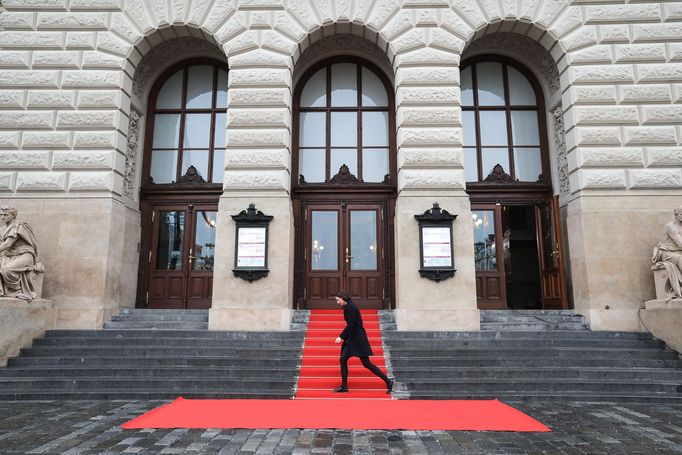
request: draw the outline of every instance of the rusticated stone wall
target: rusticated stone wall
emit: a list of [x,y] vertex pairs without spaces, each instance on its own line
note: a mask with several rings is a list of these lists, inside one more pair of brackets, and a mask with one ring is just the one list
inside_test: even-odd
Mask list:
[[[410,254],[417,245],[400,243],[415,236],[415,207],[429,208],[434,200],[459,215],[457,223],[469,219],[461,147],[459,64],[464,50],[486,36],[514,33],[543,47],[555,61],[559,87],[546,86],[547,109],[555,109],[560,98],[565,141],[552,158],[562,169],[554,184],[567,212],[567,232],[576,308],[587,315],[594,328],[637,328],[634,309],[649,292],[644,256],[659,234],[649,220],[665,218],[682,193],[682,4],[677,2],[615,3],[611,1],[525,0],[377,0],[373,1],[329,0],[3,0],[0,27],[0,199],[10,199],[29,219],[51,219],[63,232],[46,231],[47,260],[57,264],[66,256],[65,243],[93,262],[103,282],[78,301],[100,315],[78,325],[94,325],[118,306],[132,306],[133,282],[139,222],[135,201],[141,153],[130,150],[130,133],[140,134],[134,144],[143,144],[143,134],[130,106],[144,104],[144,93],[133,89],[134,82],[157,74],[143,59],[173,40],[205,40],[207,52],[221,51],[229,63],[228,149],[220,213],[230,230],[229,212],[248,198],[266,211],[290,213],[291,123],[294,73],[307,48],[331,35],[350,34],[383,51],[392,71],[396,102],[399,201],[396,214],[397,288],[400,327],[409,329],[419,311],[461,311],[469,316],[443,323],[442,328],[474,328],[475,300],[470,229],[459,227],[458,276],[438,285],[418,277]],[[286,317],[291,306],[291,244],[277,258],[285,269],[266,285],[282,291],[271,296],[273,312]],[[46,280],[46,297],[54,300],[57,311],[81,294],[65,275]],[[96,250],[78,241],[79,232],[91,232],[96,227],[113,241]],[[94,227],[81,213],[88,207],[112,212],[105,223]],[[233,251],[217,248],[224,278],[228,281]],[[417,308],[407,298],[417,291],[436,299]],[[293,226],[282,224],[281,238],[291,243]],[[612,299],[606,283],[622,285],[617,299]],[[234,301],[216,295],[217,305],[233,309]],[[614,313],[619,317],[601,317],[607,303]],[[285,327],[281,320],[264,325]],[[537,62],[539,73],[547,61]],[[53,267],[54,274],[69,273]]]

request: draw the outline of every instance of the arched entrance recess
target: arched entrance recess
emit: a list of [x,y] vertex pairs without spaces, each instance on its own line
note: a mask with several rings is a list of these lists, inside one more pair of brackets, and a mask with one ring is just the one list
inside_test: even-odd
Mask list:
[[463,138],[466,181],[472,207],[477,296],[479,309],[567,309],[557,198],[553,195],[548,147],[545,105],[542,90],[531,72],[514,60],[494,55],[480,55],[463,62],[461,72]]
[[334,295],[338,289],[346,289],[361,308],[389,308],[393,305],[394,283],[393,223],[396,193],[395,124],[393,90],[385,74],[375,65],[359,57],[337,56],[314,64],[303,74],[294,92],[294,148],[292,193],[296,234],[295,271],[295,299],[297,308],[330,308],[335,306]]
[[151,90],[148,104],[140,202],[142,222],[142,235],[137,300],[137,307],[162,308],[211,308],[218,200],[221,193],[224,168],[227,101],[227,68],[225,64],[214,59],[202,58],[186,60],[172,66],[160,76]]

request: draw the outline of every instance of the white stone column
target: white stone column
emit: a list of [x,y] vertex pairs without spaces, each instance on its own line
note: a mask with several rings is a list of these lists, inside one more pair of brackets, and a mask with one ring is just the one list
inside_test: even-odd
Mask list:
[[[473,236],[469,199],[465,191],[461,134],[461,117],[458,60],[457,55],[434,49],[421,49],[396,56],[399,65],[396,75],[396,86],[398,165],[398,184],[399,194],[396,205],[395,235],[396,253],[396,319],[399,330],[479,330],[479,313],[477,308],[473,254]],[[434,202],[438,202],[441,208],[458,216],[453,225],[455,277],[439,282],[420,277],[419,225],[413,216],[431,208]]]
[[[218,217],[219,227],[216,242],[216,267],[214,273],[214,292],[208,327],[213,330],[288,330],[291,319],[293,292],[293,249],[294,239],[292,206],[289,191],[290,186],[291,102],[291,74],[286,57],[258,50],[230,59],[226,165],[224,181],[224,192],[220,200]],[[274,217],[269,225],[268,262],[269,275],[251,283],[233,275],[235,251],[235,223],[231,217],[248,208],[249,203],[254,203],[257,210]],[[277,67],[253,67],[258,65],[276,65]]]

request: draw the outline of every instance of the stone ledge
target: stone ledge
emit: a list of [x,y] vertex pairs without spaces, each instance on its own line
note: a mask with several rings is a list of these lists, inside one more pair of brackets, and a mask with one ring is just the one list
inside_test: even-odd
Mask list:
[[21,348],[29,347],[32,343],[33,339],[42,336],[46,330],[53,328],[54,324],[54,316],[53,301],[44,299],[36,299],[29,303],[15,298],[0,297],[0,366],[5,366],[8,358],[17,356]]
[[264,331],[285,331],[290,330],[290,326],[293,310],[289,309],[271,308],[211,308],[209,311],[209,330]]
[[663,300],[650,300],[645,303],[645,308],[640,312],[641,322],[645,330],[649,331],[654,337],[665,342],[670,348],[682,354],[682,332],[679,328],[682,323],[682,299],[675,299],[667,302]]
[[480,314],[478,309],[452,309],[444,310],[424,309],[396,309],[395,312],[397,327],[400,331],[480,331]]

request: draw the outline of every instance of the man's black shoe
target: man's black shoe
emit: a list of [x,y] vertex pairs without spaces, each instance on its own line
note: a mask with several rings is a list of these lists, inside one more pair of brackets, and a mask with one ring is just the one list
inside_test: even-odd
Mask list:
[[387,385],[387,392],[385,392],[390,394],[392,391],[395,381],[394,379],[390,379]]
[[343,386],[340,386],[332,391],[335,393],[346,393],[348,392],[348,388]]

